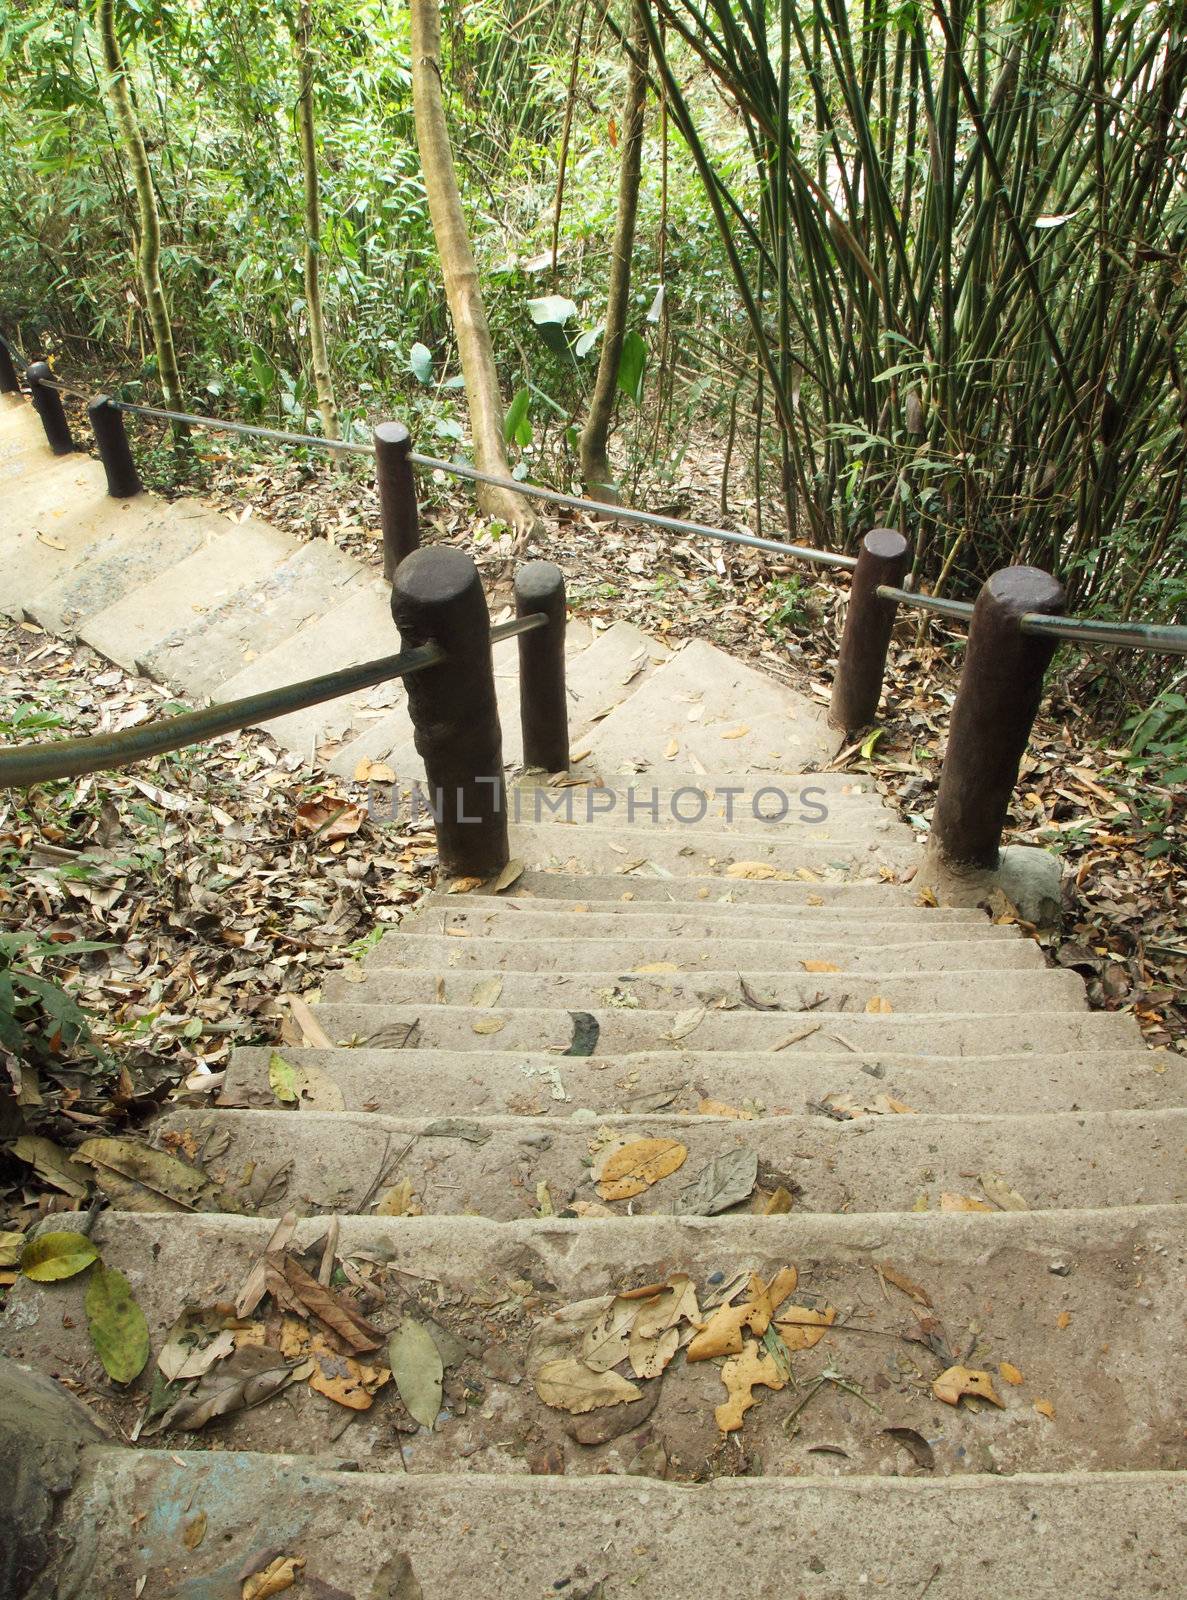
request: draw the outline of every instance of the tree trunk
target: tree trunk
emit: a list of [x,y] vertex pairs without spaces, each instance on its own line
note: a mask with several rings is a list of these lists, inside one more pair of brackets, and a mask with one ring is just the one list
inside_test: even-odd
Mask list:
[[114,0],[99,0],[98,21],[108,79],[107,88],[133,179],[140,219],[140,236],[137,264],[158,363],[159,376],[167,407],[183,411],[184,400],[168,308],[160,277],[160,222],[152,176],[141,130],[134,110],[116,28]]
[[321,229],[316,150],[313,80],[312,0],[302,0],[299,10],[296,37],[299,90],[296,110],[303,172],[305,236],[304,263],[304,282],[313,374],[324,435],[330,439],[340,439],[339,420],[327,350],[320,282]]
[[[475,464],[480,470],[510,478],[510,471],[504,443],[503,412],[489,328],[466,229],[443,104],[440,58],[440,15],[437,0],[410,0],[413,96],[416,131],[431,220],[440,259],[447,300],[456,335],[471,423]],[[535,517],[523,498],[509,489],[488,485],[477,486],[477,502],[486,515],[506,520],[519,535],[535,527]]]
[[638,0],[634,8],[626,99],[623,111],[621,157],[617,215],[611,258],[606,316],[596,380],[587,418],[580,440],[581,473],[588,494],[612,504],[620,503],[620,494],[608,459],[607,444],[617,393],[618,374],[626,330],[632,255],[640,182],[646,87],[647,36]]

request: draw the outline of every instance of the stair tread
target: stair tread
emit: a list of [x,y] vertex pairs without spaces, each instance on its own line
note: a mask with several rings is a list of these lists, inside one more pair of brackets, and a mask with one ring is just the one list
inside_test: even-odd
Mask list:
[[[311,1066],[334,1081],[348,1110],[385,1110],[406,1115],[555,1114],[588,1111],[602,1117],[641,1109],[693,1112],[705,1097],[741,1108],[747,1099],[769,1106],[801,1106],[836,1093],[860,1098],[886,1092],[924,1111],[994,1112],[1006,1105],[1016,1111],[1144,1109],[1187,1104],[1187,1060],[1172,1052],[1139,1049],[1071,1050],[1059,1054],[921,1055],[890,1051],[856,1054],[836,1045],[821,1047],[817,1038],[785,1053],[671,1051],[561,1059],[545,1052],[433,1051],[428,1066],[422,1052],[374,1048],[334,1049],[282,1046],[283,1059],[296,1066]],[[275,1106],[267,1073],[274,1046],[239,1046],[233,1051],[222,1090],[222,1099],[232,1105]]]
[[[1187,1195],[1181,1155],[1187,1138],[1187,1109],[997,1115],[876,1114],[846,1121],[806,1112],[802,1101],[753,1120],[649,1114],[618,1116],[608,1131],[624,1141],[658,1138],[678,1141],[688,1153],[680,1169],[629,1201],[630,1215],[678,1213],[686,1202],[681,1198],[711,1162],[743,1149],[757,1157],[756,1183],[767,1195],[784,1186],[794,1198],[794,1212],[906,1212],[939,1209],[943,1193],[966,1194],[987,1205],[977,1174],[1001,1173],[1031,1212],[1175,1202]],[[230,1203],[255,1214],[359,1212],[388,1151],[402,1151],[399,1169],[428,1215],[472,1213],[498,1221],[522,1220],[538,1210],[538,1184],[547,1183],[551,1207],[560,1214],[574,1202],[599,1200],[589,1169],[594,1127],[566,1116],[484,1116],[455,1134],[442,1130],[440,1121],[382,1114],[325,1112],[276,1110],[172,1111],[154,1125],[153,1142],[165,1148],[198,1148],[209,1138],[220,1151],[209,1167],[225,1174]],[[280,1159],[292,1168],[286,1184],[269,1180]],[[860,1103],[873,1102],[882,1087],[873,1083]],[[735,1214],[752,1214],[748,1201]],[[214,1197],[202,1209],[217,1209]]]
[[[128,1582],[126,1529],[136,1525],[140,1566],[149,1573],[168,1572],[180,1595],[198,1594],[192,1586],[234,1576],[259,1549],[264,1528],[280,1549],[306,1554],[305,1580],[364,1598],[393,1552],[404,1552],[426,1600],[467,1593],[502,1600],[548,1593],[675,1596],[783,1593],[790,1549],[795,1550],[796,1591],[815,1600],[862,1594],[866,1583],[917,1597],[928,1583],[930,1600],[984,1600],[984,1595],[1028,1595],[1047,1600],[1067,1594],[1068,1557],[1092,1530],[1091,1560],[1074,1563],[1077,1600],[1154,1600],[1172,1591],[1187,1554],[1181,1514],[1187,1478],[1177,1473],[1074,1473],[830,1478],[827,1456],[806,1455],[803,1478],[726,1477],[698,1487],[618,1474],[589,1478],[472,1473],[459,1497],[455,1478],[416,1472],[407,1476],[335,1470],[344,1455],[282,1459],[232,1451],[215,1454],[181,1448],[109,1455],[101,1464],[94,1498],[107,1510],[91,1580],[91,1594],[123,1594]],[[184,1548],[173,1511],[195,1502],[195,1483],[207,1516],[207,1537],[194,1552]],[[902,1451],[895,1464],[904,1474],[913,1469]]]
[[[495,1344],[500,1365],[485,1373],[479,1355],[468,1356],[454,1373],[480,1396],[466,1412],[405,1439],[401,1458],[390,1385],[345,1447],[350,1459],[397,1472],[521,1472],[539,1450],[562,1449],[569,1471],[597,1475],[637,1450],[631,1438],[571,1450],[560,1412],[541,1403],[526,1373],[528,1337],[560,1306],[687,1272],[705,1299],[712,1274],[753,1270],[768,1279],[788,1263],[799,1269],[796,1303],[836,1306],[846,1324],[791,1358],[800,1387],[840,1362],[849,1390],[825,1384],[797,1435],[783,1428],[794,1401],[790,1390],[768,1395],[745,1418],[744,1448],[761,1459],[768,1478],[823,1469],[846,1476],[893,1470],[883,1427],[912,1427],[932,1440],[939,1473],[1181,1468],[1187,1455],[1172,1372],[1187,1299],[1187,1207],[1158,1205],[1110,1210],[789,1216],[506,1222],[470,1217],[340,1218],[339,1256],[362,1255],[379,1300],[367,1305],[370,1322],[386,1334],[406,1311],[431,1316],[481,1349]],[[108,1265],[124,1271],[144,1311],[154,1350],[185,1304],[234,1298],[274,1228],[268,1218],[132,1213],[100,1216],[92,1234]],[[15,1358],[88,1385],[97,1371],[83,1313],[85,1283],[78,1278],[52,1285],[18,1283],[10,1293],[9,1348]],[[343,1425],[343,1409],[299,1384],[284,1399],[222,1420],[210,1435],[174,1436],[172,1443],[318,1453],[329,1448]],[[1010,1362],[1025,1375],[1021,1387],[997,1381],[1004,1409],[944,1406],[931,1395],[931,1380],[950,1362],[901,1337],[925,1313],[907,1295],[880,1282],[877,1261],[921,1287],[952,1350],[964,1348],[972,1326],[978,1367]],[[678,1358],[665,1376],[649,1423],[688,1477],[722,1448],[713,1410],[726,1396],[714,1362],[686,1364]],[[108,1402],[121,1426],[128,1428],[143,1409],[143,1394]],[[298,1223],[297,1245],[322,1238],[326,1223],[312,1218]],[[820,1444],[845,1452],[820,1462],[809,1451]],[[1055,1423],[1034,1410],[1039,1398],[1054,1407]],[[82,1223],[73,1216],[53,1219],[58,1228]]]

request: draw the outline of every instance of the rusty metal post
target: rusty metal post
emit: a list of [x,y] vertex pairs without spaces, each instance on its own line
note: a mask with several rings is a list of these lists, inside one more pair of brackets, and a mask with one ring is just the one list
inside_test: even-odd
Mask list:
[[408,429],[398,422],[382,422],[375,427],[373,436],[376,460],[376,479],[379,496],[383,539],[383,577],[391,582],[401,561],[420,546],[415,482],[410,458],[411,441]]
[[447,651],[447,661],[408,678],[406,685],[417,750],[424,761],[431,803],[437,820],[438,855],[445,875],[488,878],[500,872],[509,860],[507,812],[500,726],[495,692],[489,615],[478,571],[471,557],[453,547],[438,547],[411,552],[397,567],[390,606],[405,649],[433,643]]
[[105,469],[110,497],[121,499],[131,498],[143,490],[128,441],[122,412],[111,401],[109,397],[101,395],[89,402],[87,409],[100,459]]
[[1040,705],[1044,675],[1057,646],[1054,640],[1023,635],[1018,624],[1024,613],[1063,614],[1066,596],[1063,586],[1051,575],[1037,568],[1014,566],[999,570],[982,586],[973,611],[963,669],[953,710],[929,845],[942,864],[963,868],[993,869],[998,865],[1001,837],[1029,734]]
[[909,549],[906,539],[896,530],[876,527],[863,537],[853,577],[829,713],[829,723],[849,733],[872,723],[876,718],[891,635],[897,609],[896,602],[881,598],[876,591],[880,584],[899,586],[907,568]]
[[532,561],[519,568],[513,584],[518,618],[541,612],[548,616],[548,626],[519,636],[520,704],[524,766],[553,773],[567,771],[569,764],[569,748],[565,670],[566,597],[563,573],[555,564],[545,561]]
[[71,453],[75,447],[60,395],[57,390],[46,386],[46,380],[52,379],[52,372],[47,362],[34,362],[27,368],[26,379],[29,386],[31,403],[41,419],[47,440],[53,453],[60,456]]
[[0,337],[0,393],[20,394],[21,388],[10,348],[2,337]]

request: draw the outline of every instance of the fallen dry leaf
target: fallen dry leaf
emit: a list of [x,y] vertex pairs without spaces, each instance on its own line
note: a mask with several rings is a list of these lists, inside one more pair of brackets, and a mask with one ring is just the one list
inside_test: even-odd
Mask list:
[[472,1023],[472,1031],[479,1035],[492,1035],[502,1031],[506,1024],[506,1017],[497,1017],[482,1018]]
[[580,1356],[583,1363],[595,1372],[605,1371],[619,1364],[627,1356],[629,1335],[638,1310],[637,1303],[618,1295],[606,1310],[593,1321],[582,1342]]
[[362,807],[327,797],[300,803],[295,811],[294,830],[296,834],[311,834],[325,842],[348,838],[359,831],[367,814]]
[[999,1363],[999,1375],[1003,1381],[1013,1386],[1020,1385],[1023,1381],[1023,1375],[1019,1369],[1011,1363],[1003,1361]]
[[691,1362],[742,1352],[743,1344],[743,1330],[748,1329],[760,1338],[766,1330],[774,1314],[797,1286],[798,1274],[794,1267],[782,1268],[768,1286],[757,1274],[751,1274],[745,1299],[736,1304],[726,1301],[716,1309],[688,1346],[687,1359]]
[[866,1004],[865,1009],[867,1013],[876,1014],[890,1014],[894,1009],[890,1002],[880,996],[873,996]]
[[821,1311],[809,1308],[793,1307],[781,1315],[776,1325],[781,1338],[789,1351],[798,1351],[813,1348],[835,1322],[837,1314],[836,1309],[830,1306]]
[[966,1395],[984,1399],[1001,1409],[1004,1404],[994,1389],[991,1375],[986,1371],[969,1369],[959,1365],[955,1365],[948,1368],[935,1379],[932,1386],[935,1397],[947,1404],[957,1406],[961,1398]]
[[762,1215],[779,1215],[788,1213],[792,1210],[793,1202],[792,1196],[787,1188],[780,1185],[770,1196],[762,1208]]
[[723,1432],[733,1431],[741,1427],[744,1415],[756,1402],[753,1391],[759,1385],[775,1390],[783,1388],[786,1382],[786,1375],[779,1363],[756,1343],[748,1342],[743,1350],[725,1361],[721,1370],[721,1376],[729,1395],[728,1400],[716,1408],[715,1416],[719,1429]]
[[203,1511],[199,1511],[183,1523],[183,1542],[187,1550],[193,1551],[201,1544],[205,1536],[207,1527],[207,1514]]
[[740,725],[736,727],[722,732],[720,736],[723,740],[737,740],[747,735],[750,731],[749,725]]
[[987,1204],[974,1198],[951,1192],[942,1192],[940,1198],[940,1210],[948,1212],[992,1212],[994,1208]]
[[759,881],[772,880],[788,881],[791,875],[773,867],[767,863],[751,861],[741,861],[730,864],[725,871],[726,877]]
[[596,1193],[604,1200],[624,1200],[637,1195],[680,1168],[687,1157],[687,1148],[676,1140],[650,1138],[632,1141],[612,1153],[601,1167]]
[[888,1263],[876,1263],[875,1269],[880,1276],[914,1301],[929,1308],[933,1306],[933,1301],[924,1289]]
[[1020,1212],[1029,1210],[1027,1202],[1017,1191],[1012,1188],[1001,1173],[988,1172],[980,1175],[979,1182],[988,1199],[996,1206],[1003,1210]]
[[842,970],[836,963],[820,960],[803,960],[800,964],[803,970],[808,973],[838,973]]
[[1054,1420],[1056,1415],[1053,1403],[1045,1399],[1034,1401],[1034,1409],[1036,1412],[1049,1420]]
[[543,1363],[536,1371],[534,1381],[538,1395],[548,1406],[578,1415],[606,1406],[615,1406],[639,1399],[643,1393],[638,1387],[612,1371],[595,1372],[582,1361],[572,1358],[564,1358]]
[[1070,1324],[1071,1320],[1071,1313],[1065,1310],[1061,1312],[1057,1318],[1056,1323],[1057,1328],[1061,1331],[1066,1330]]
[[275,1558],[263,1571],[247,1577],[243,1583],[241,1600],[266,1600],[291,1588],[295,1584],[298,1572],[306,1566],[305,1557],[281,1557]]
[[753,1112],[742,1110],[723,1102],[711,1099],[700,1099],[696,1111],[701,1115],[744,1120],[753,1120]]

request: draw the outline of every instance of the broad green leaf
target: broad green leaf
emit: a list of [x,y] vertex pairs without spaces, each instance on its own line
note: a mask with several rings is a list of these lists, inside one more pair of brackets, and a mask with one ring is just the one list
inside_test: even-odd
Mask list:
[[82,1233],[70,1231],[59,1231],[40,1235],[25,1246],[20,1258],[21,1270],[24,1276],[39,1282],[59,1281],[75,1276],[99,1259],[99,1251],[90,1238]]
[[412,345],[409,357],[409,367],[414,376],[423,384],[428,385],[433,381],[433,364],[431,352],[424,344],[418,341]]
[[504,437],[509,442],[514,442],[523,448],[532,442],[532,429],[528,414],[531,396],[528,387],[521,387],[514,396],[507,410],[504,423]]
[[270,1058],[268,1072],[270,1086],[276,1099],[287,1104],[297,1104],[299,1100],[296,1069],[284,1059],[280,1052],[273,1052]]
[[85,1309],[92,1343],[109,1377],[119,1384],[129,1384],[143,1371],[150,1354],[149,1336],[145,1317],[134,1297],[126,1277],[118,1270],[106,1267],[100,1262],[96,1266],[87,1287]]
[[644,377],[647,361],[647,346],[641,335],[632,330],[625,337],[618,367],[617,384],[620,391],[637,404],[641,401]]
[[876,746],[886,731],[882,728],[874,728],[867,736],[861,746],[860,753],[863,759],[871,759]]

